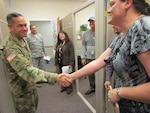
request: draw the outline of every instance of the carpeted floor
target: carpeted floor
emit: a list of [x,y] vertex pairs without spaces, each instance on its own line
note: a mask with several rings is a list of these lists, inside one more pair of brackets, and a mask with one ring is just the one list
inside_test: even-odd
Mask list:
[[[66,94],[66,92],[61,93],[60,91],[60,87],[58,83],[56,83],[56,84],[52,86],[53,85],[43,84],[41,88],[38,88],[39,100],[39,104],[38,108],[37,113],[92,113],[91,111],[81,99],[81,98],[77,95],[75,85],[74,86],[74,90],[70,95]],[[56,70],[53,60],[52,62],[51,60],[49,64],[45,64],[45,70],[48,71],[55,72]],[[91,101],[92,101],[94,97],[88,99]],[[85,84],[86,86],[88,85],[86,84]],[[85,79],[84,81],[86,81]]]

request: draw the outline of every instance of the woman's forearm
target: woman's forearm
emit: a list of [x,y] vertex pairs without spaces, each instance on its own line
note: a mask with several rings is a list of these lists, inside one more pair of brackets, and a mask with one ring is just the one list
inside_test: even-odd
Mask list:
[[111,51],[111,49],[109,48],[101,54],[97,59],[92,61],[92,62],[89,63],[79,70],[78,70],[75,72],[71,74],[72,79],[74,80],[80,77],[89,75],[90,74],[94,73],[107,65],[104,60],[110,53]]
[[120,97],[125,98],[131,100],[139,101],[142,102],[146,103],[150,103],[150,82],[146,83],[145,83],[141,85],[130,87],[121,87],[119,91],[119,93]]

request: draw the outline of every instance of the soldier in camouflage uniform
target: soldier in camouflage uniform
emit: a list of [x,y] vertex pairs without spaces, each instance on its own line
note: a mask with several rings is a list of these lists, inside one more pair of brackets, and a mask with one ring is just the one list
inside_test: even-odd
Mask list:
[[55,73],[46,72],[37,68],[33,67],[31,57],[30,50],[25,40],[24,39],[27,35],[28,28],[26,22],[24,18],[21,14],[15,13],[9,13],[7,17],[8,27],[10,31],[9,37],[7,38],[8,40],[3,45],[1,57],[5,63],[7,68],[8,73],[9,71],[8,77],[10,88],[16,111],[16,113],[35,113],[37,109],[38,103],[38,97],[35,83],[39,82],[43,82],[51,84],[54,84],[56,81],[62,84],[71,84],[66,80],[67,78],[66,77],[62,77],[62,76]]

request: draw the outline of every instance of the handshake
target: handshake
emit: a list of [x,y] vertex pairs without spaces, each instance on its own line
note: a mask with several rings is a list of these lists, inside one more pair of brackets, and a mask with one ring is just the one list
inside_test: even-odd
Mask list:
[[61,73],[63,74],[60,74],[56,76],[56,80],[61,86],[66,87],[70,85],[73,81],[72,77],[71,76],[71,75],[65,73]]

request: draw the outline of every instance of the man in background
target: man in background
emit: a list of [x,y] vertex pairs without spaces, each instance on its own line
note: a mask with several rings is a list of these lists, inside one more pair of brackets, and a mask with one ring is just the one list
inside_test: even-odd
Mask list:
[[[95,59],[95,17],[90,17],[88,20],[90,28],[89,30],[85,31],[85,34],[84,32],[82,42],[81,57],[81,62],[83,66]],[[85,92],[85,95],[87,95],[95,92],[95,77],[94,72],[93,74],[88,76],[90,85],[90,89]]]
[[44,67],[44,58],[43,60],[44,55],[47,55],[45,49],[42,35],[38,33],[37,34],[36,26],[34,25],[30,25],[30,29],[31,33],[28,35],[27,40],[29,47],[31,51],[33,66],[43,70],[45,70]]

